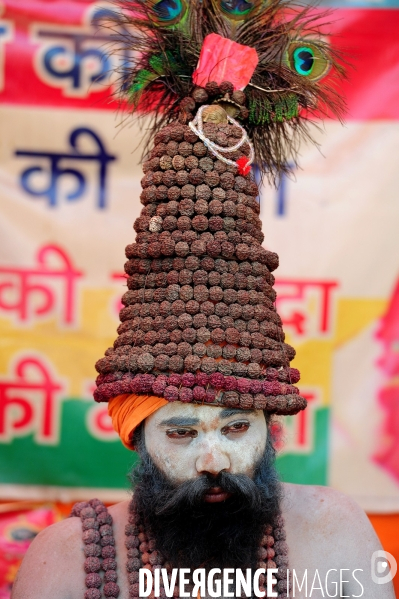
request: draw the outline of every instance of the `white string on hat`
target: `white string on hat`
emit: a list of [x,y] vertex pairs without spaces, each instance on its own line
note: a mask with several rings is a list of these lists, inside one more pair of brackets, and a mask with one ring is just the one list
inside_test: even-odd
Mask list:
[[203,131],[203,125],[202,114],[205,108],[209,108],[209,105],[202,105],[199,109],[193,121],[189,122],[188,124],[190,128],[203,142],[208,149],[220,160],[229,165],[238,166],[236,162],[224,156],[223,154],[233,152],[240,148],[246,142],[250,148],[250,155],[246,164],[247,166],[251,165],[254,160],[254,151],[252,143],[251,143],[245,130],[235,119],[228,115],[227,116],[228,121],[239,128],[242,132],[242,137],[234,146],[224,147],[218,145],[207,138]]

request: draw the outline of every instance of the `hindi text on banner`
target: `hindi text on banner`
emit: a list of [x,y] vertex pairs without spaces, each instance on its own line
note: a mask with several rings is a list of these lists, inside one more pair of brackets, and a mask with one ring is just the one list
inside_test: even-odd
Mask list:
[[[115,155],[108,154],[103,143],[98,135],[91,129],[87,127],[79,127],[72,131],[69,138],[70,152],[35,151],[31,150],[17,150],[14,154],[18,157],[28,157],[40,162],[23,170],[20,176],[20,185],[26,193],[35,198],[46,198],[49,206],[53,208],[57,206],[60,199],[60,193],[59,184],[62,177],[68,176],[73,178],[75,182],[75,189],[66,195],[67,201],[73,201],[81,198],[86,193],[87,183],[84,173],[76,168],[62,166],[62,162],[66,160],[76,162],[82,162],[93,161],[98,163],[97,198],[97,208],[104,209],[107,205],[107,184],[108,164],[116,159]],[[82,136],[87,136],[93,140],[97,148],[98,153],[82,153],[77,140]],[[39,189],[35,184],[35,176],[44,174],[48,177],[48,185]],[[47,162],[46,167],[41,164],[44,158]]]
[[60,394],[64,386],[60,381],[54,380],[49,368],[42,357],[34,356],[19,357],[15,362],[12,375],[0,377],[0,442],[5,443],[10,442],[15,438],[33,433],[37,444],[56,444],[58,440],[60,419]]
[[[0,266],[0,312],[11,313],[15,314],[18,323],[24,323],[29,322],[38,317],[58,313],[61,323],[70,325],[76,322],[77,317],[76,306],[77,281],[84,273],[75,269],[69,257],[61,247],[54,245],[44,245],[39,249],[36,257],[37,265],[33,267],[12,267]],[[63,284],[63,292],[57,294],[56,282],[61,280]],[[50,265],[50,259],[57,261],[59,265]]]

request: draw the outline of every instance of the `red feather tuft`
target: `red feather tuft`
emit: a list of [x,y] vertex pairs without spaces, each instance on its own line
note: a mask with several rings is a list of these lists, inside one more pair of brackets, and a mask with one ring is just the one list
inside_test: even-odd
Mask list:
[[247,157],[243,156],[236,161],[237,168],[238,166],[238,171],[240,175],[246,175],[251,171],[251,167],[249,163],[248,165],[249,160]]

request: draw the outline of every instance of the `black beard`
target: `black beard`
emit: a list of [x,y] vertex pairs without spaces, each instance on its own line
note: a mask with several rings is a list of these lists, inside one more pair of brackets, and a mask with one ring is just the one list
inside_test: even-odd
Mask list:
[[[234,475],[223,471],[216,478],[206,474],[178,485],[173,484],[155,465],[145,447],[144,435],[142,428],[135,437],[135,443],[142,462],[133,470],[130,476],[134,490],[133,504],[146,529],[155,539],[157,548],[163,556],[173,567],[194,569],[202,567],[236,568],[257,568],[259,548],[265,525],[273,523],[280,511],[281,485],[275,467],[275,452],[269,435],[264,453],[255,470],[253,479],[243,474]],[[222,503],[207,503],[202,500],[209,488],[218,486],[232,495]]]

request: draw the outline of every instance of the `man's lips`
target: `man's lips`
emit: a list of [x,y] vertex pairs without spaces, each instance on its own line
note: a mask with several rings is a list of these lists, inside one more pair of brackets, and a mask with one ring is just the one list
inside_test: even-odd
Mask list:
[[229,498],[231,495],[231,493],[226,492],[220,487],[213,487],[209,489],[208,490],[204,496],[204,501],[209,503],[213,503],[222,502]]

